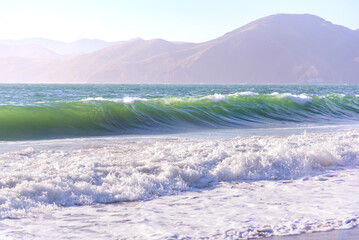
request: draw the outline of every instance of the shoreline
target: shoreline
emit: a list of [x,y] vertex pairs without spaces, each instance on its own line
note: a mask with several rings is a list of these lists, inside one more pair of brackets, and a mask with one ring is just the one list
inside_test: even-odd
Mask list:
[[277,236],[273,236],[262,239],[269,240],[324,240],[322,239],[329,240],[355,240],[359,239],[359,227],[353,227],[355,228],[347,229],[343,229],[326,231],[320,232],[306,233],[295,235]]

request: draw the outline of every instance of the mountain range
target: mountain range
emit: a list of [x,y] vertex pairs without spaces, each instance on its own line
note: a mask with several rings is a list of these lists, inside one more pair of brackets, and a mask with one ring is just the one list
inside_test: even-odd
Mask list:
[[210,41],[201,43],[171,42],[160,39],[148,40],[137,39],[121,42],[107,42],[99,40],[81,40],[70,43],[66,43],[44,39],[0,40],[0,82],[51,83],[147,83],[196,84],[200,83],[213,84],[271,83],[276,84],[316,83],[325,84],[359,84],[359,30],[352,30],[342,26],[333,24],[317,16],[306,14],[278,14],[259,19]]
[[[102,40],[94,39],[83,39],[67,43],[65,42],[40,38],[28,38],[20,40],[13,40],[9,39],[5,40],[0,40],[0,58],[14,57],[31,58],[59,59],[66,59],[70,58],[74,56],[93,52],[104,48],[110,46],[122,43],[127,41],[125,41],[107,42]],[[133,38],[135,39],[127,40],[130,41],[138,40],[141,38]]]

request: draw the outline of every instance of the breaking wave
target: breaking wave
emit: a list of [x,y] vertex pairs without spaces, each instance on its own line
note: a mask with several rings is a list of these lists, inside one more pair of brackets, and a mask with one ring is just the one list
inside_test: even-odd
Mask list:
[[199,97],[167,97],[152,99],[129,97],[120,99],[88,98],[75,101],[38,102],[22,104],[9,103],[0,105],[0,140],[12,140],[35,139],[92,136],[159,133],[178,132],[196,129],[225,128],[252,128],[288,124],[298,124],[317,123],[326,124],[359,120],[359,96],[346,96],[338,94],[314,95],[282,93],[262,94],[251,92],[240,92],[233,94],[216,94]]

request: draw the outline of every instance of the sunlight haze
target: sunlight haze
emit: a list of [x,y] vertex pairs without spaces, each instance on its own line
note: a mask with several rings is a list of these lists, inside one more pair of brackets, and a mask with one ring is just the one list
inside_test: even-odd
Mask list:
[[0,239],[74,240],[79,239],[133,240],[140,239],[215,239],[308,240],[359,240],[359,0],[84,0],[0,0]]
[[285,1],[281,0],[267,1],[262,0],[246,1],[227,0],[223,1],[204,0],[192,1],[156,0],[142,1],[104,0],[100,1],[88,0],[79,0],[75,1],[67,0],[60,1],[54,0],[47,1],[41,0],[28,1],[24,0],[18,0],[12,1],[0,0],[0,39],[20,39],[32,37],[38,37],[64,41],[73,41],[85,38],[110,41],[125,40],[137,37],[148,39],[154,39],[159,38],[171,41],[178,41],[201,42],[209,40],[264,16],[280,13],[308,13],[319,16],[336,24],[342,25],[354,30],[359,28],[359,2],[354,0],[339,1],[329,0],[321,0],[315,1],[305,0]]

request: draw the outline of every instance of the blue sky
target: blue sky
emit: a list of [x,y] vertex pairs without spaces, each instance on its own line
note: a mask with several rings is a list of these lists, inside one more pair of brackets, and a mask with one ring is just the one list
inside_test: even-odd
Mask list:
[[342,25],[352,29],[359,29],[359,0],[353,0],[216,0],[127,0],[0,0],[0,39],[19,39],[29,37],[40,37],[65,41],[72,41],[83,38],[95,38],[109,41],[124,40],[136,37],[147,39],[160,38],[173,41],[183,41],[200,42],[212,39],[261,17],[279,13],[308,13],[317,15],[336,24]]

